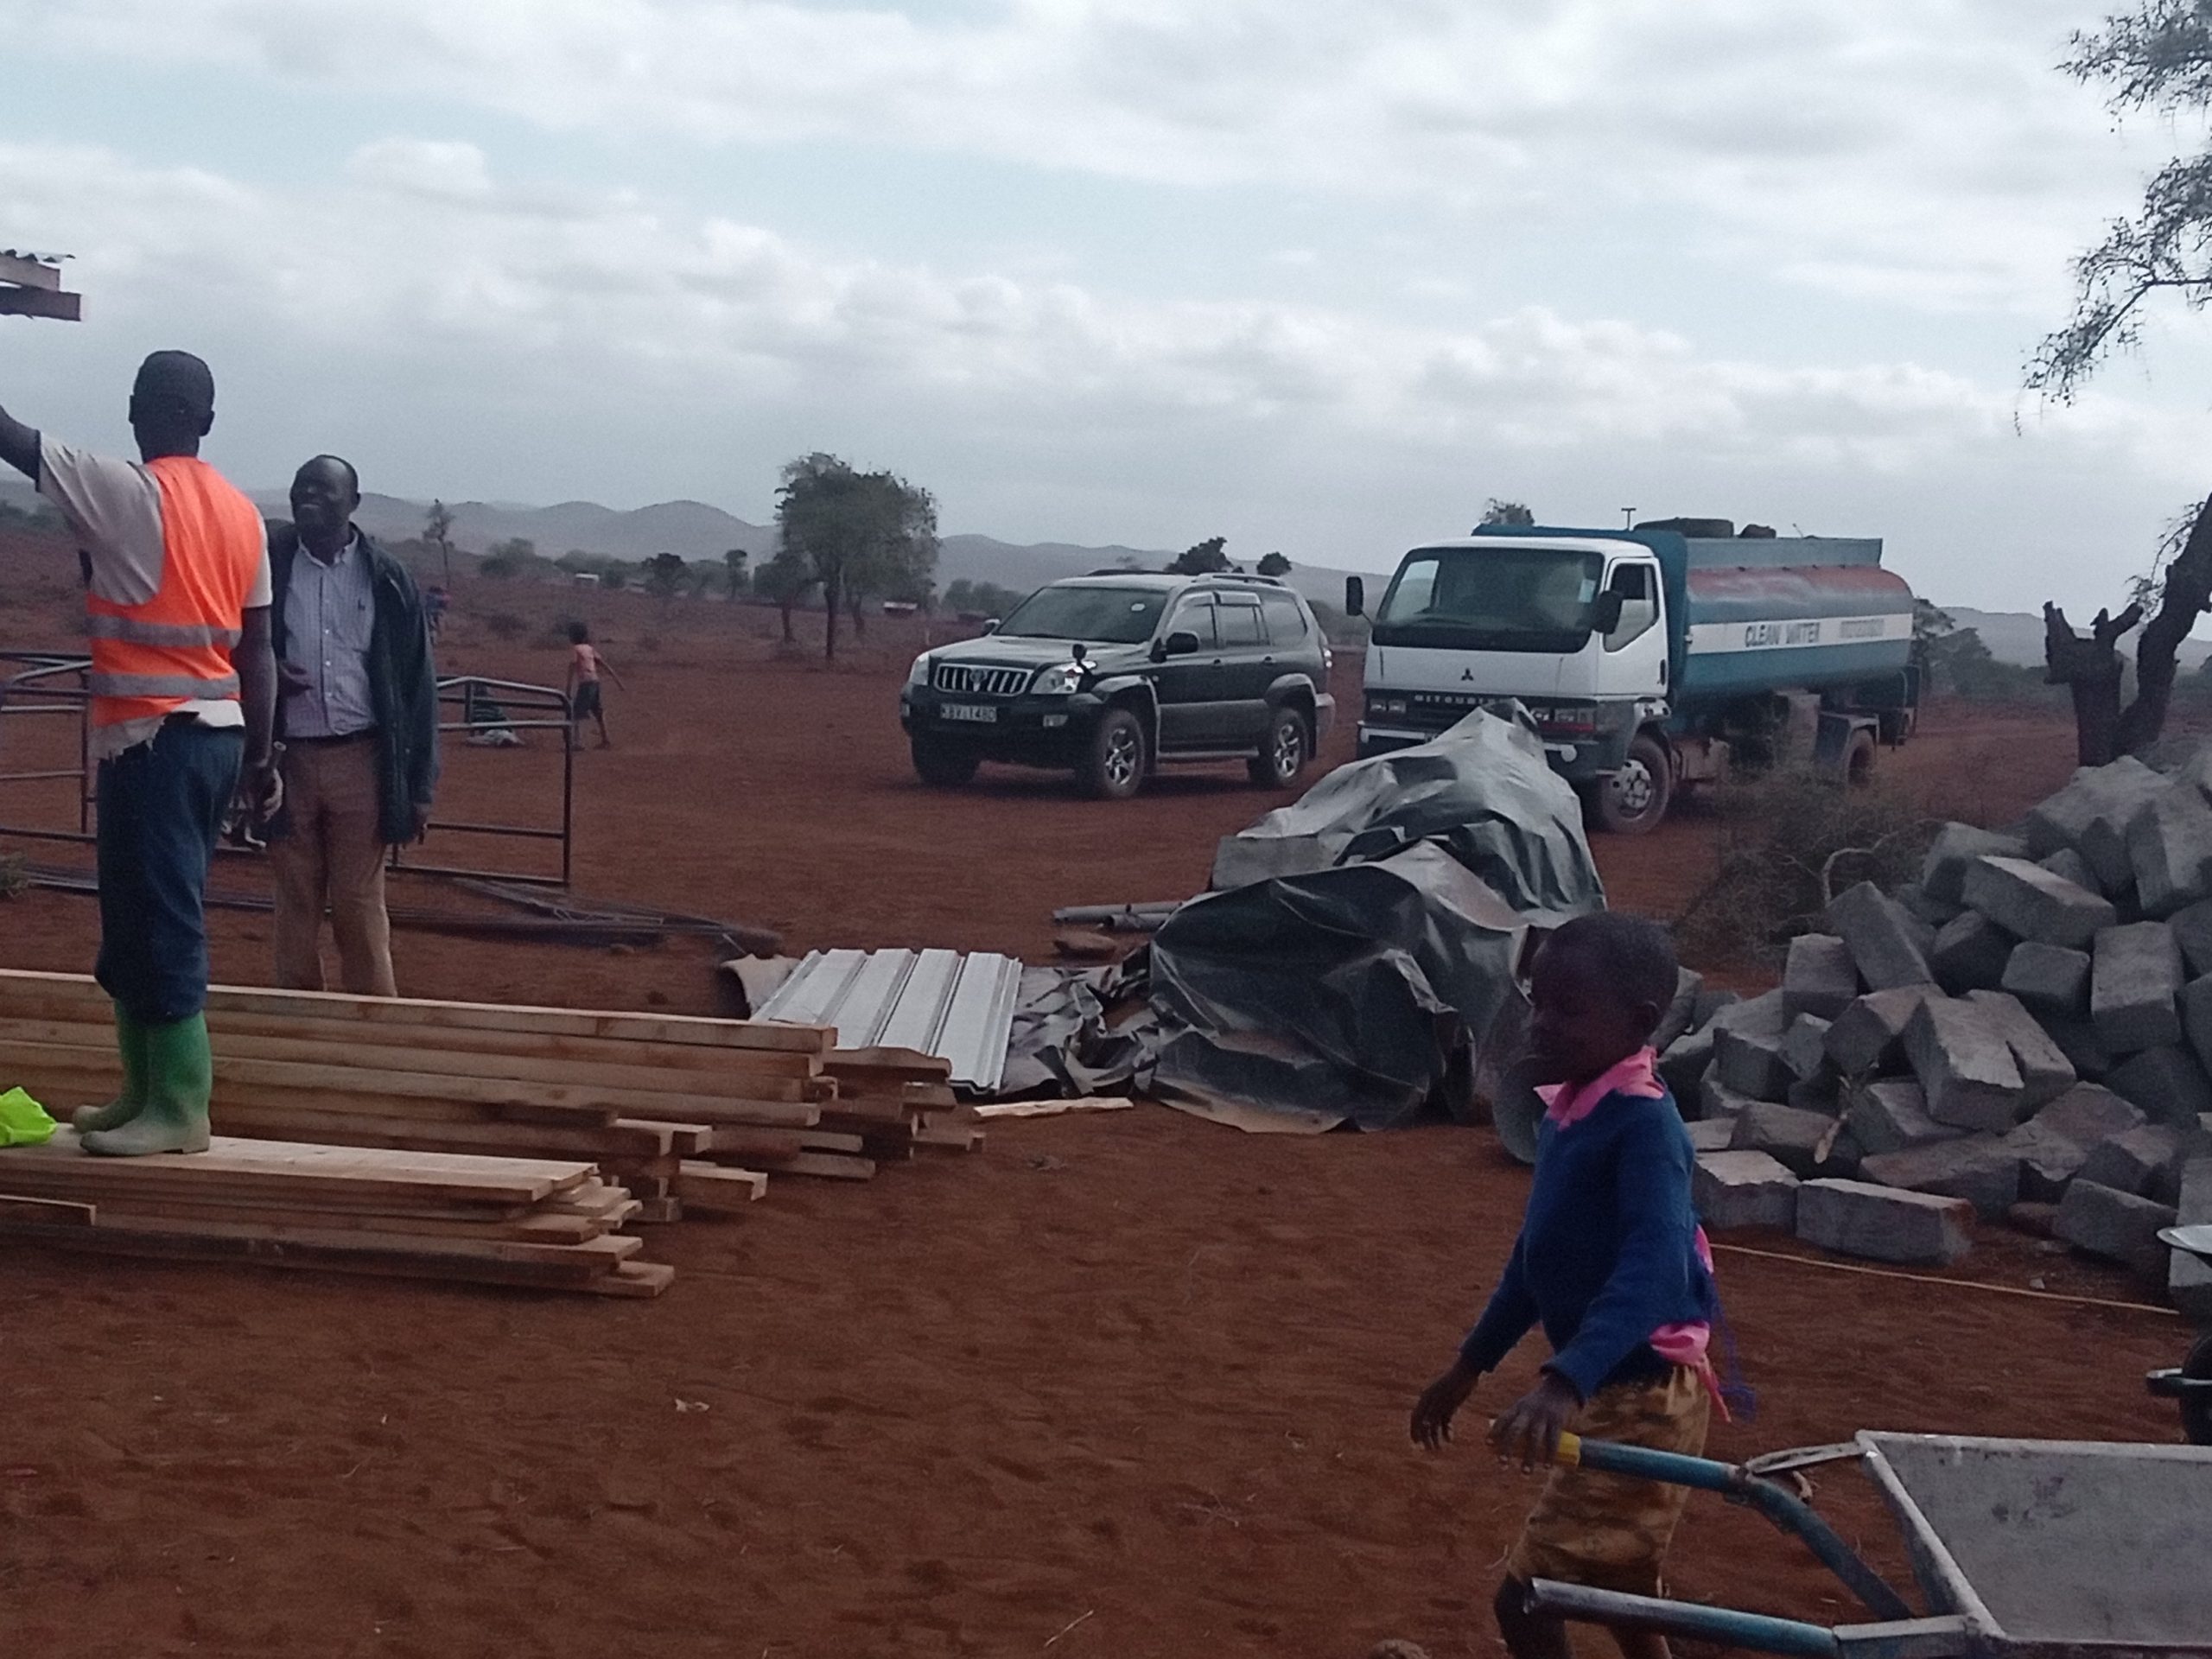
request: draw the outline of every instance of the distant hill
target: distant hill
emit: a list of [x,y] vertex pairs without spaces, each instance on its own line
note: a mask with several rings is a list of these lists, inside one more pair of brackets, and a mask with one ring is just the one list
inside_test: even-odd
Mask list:
[[[2044,662],[2044,622],[2039,614],[1986,612],[1948,605],[1942,607],[1961,628],[1973,628],[1999,662],[2037,667]],[[2177,664],[2183,672],[2193,671],[2212,655],[2212,641],[2193,639],[2183,641],[2177,653]],[[2078,626],[2085,619],[2075,618]]]

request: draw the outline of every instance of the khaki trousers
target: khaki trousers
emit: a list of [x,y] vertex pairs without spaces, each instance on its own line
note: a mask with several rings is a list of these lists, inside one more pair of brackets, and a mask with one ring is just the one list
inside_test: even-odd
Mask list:
[[283,988],[320,990],[326,988],[321,951],[321,918],[327,909],[340,954],[342,989],[356,995],[397,996],[385,893],[386,845],[381,837],[377,741],[372,734],[337,743],[299,742],[288,746],[282,763],[289,833],[270,842],[270,855],[275,881],[274,942],[276,982]]

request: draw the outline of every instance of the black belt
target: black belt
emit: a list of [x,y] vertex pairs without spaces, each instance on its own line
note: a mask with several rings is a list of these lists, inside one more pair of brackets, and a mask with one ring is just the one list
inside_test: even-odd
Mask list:
[[377,734],[375,728],[366,728],[361,731],[340,735],[289,736],[283,740],[288,747],[335,747],[372,741]]

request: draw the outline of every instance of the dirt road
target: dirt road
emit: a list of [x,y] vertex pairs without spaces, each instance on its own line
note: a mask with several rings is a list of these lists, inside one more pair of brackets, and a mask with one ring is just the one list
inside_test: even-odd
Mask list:
[[[785,1181],[743,1222],[661,1230],[653,1246],[680,1274],[659,1303],[614,1304],[4,1251],[10,1313],[0,1334],[0,1624],[10,1649],[48,1656],[671,1656],[853,1659],[929,1655],[1351,1656],[1394,1634],[1446,1656],[1494,1653],[1486,1600],[1530,1488],[1464,1440],[1444,1457],[1418,1455],[1403,1436],[1411,1395],[1447,1355],[1508,1247],[1526,1183],[1479,1131],[1304,1140],[1244,1136],[1149,1108],[1103,1118],[997,1127],[981,1156],[927,1160],[862,1185]],[[595,595],[594,621],[634,690],[610,700],[620,747],[582,757],[578,886],[585,893],[769,922],[793,944],[937,944],[1041,952],[1055,904],[1173,896],[1203,882],[1213,841],[1272,803],[1227,767],[1116,808],[1075,800],[1058,782],[1003,774],[959,797],[925,792],[908,775],[890,708],[911,642],[880,638],[849,668],[777,660],[760,613],[664,616],[649,601]],[[1735,1338],[1761,1412],[1715,1436],[1719,1456],[1835,1439],[1859,1427],[2167,1440],[2172,1421],[2141,1395],[2139,1371],[2179,1352],[2176,1320],[1726,1255],[1720,1269]],[[411,990],[627,1006],[709,1007],[707,960],[696,950],[521,950],[404,935],[399,967]],[[1748,1516],[1696,1500],[1674,1573],[1682,1593],[1823,1619],[1847,1618],[1833,1584]],[[2029,723],[1937,731],[1899,759],[1929,785],[2018,804],[2065,772],[2063,733]],[[1704,879],[1713,830],[1693,817],[1643,842],[1600,843],[1616,902],[1664,914]],[[517,592],[477,607],[518,618],[513,642],[466,618],[448,663],[543,680],[559,661],[539,640],[562,600]],[[88,901],[38,893],[0,906],[12,963],[81,969],[93,938]],[[2131,1298],[2126,1280],[2000,1236],[1971,1260],[1987,1282]],[[451,808],[521,811],[543,754],[455,754]],[[1843,1475],[1820,1479],[1821,1506],[1895,1568],[1874,1504]],[[261,978],[266,927],[232,915],[218,925],[219,973]],[[1491,1408],[1530,1372],[1526,1354],[1476,1404]]]

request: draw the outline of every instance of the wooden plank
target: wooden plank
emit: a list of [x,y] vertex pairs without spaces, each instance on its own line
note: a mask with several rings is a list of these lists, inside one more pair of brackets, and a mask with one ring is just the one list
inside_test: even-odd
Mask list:
[[[537,1033],[815,1054],[826,1051],[835,1036],[830,1028],[685,1016],[411,999],[359,997],[339,993],[274,990],[258,988],[214,986],[208,993],[210,1016],[227,1013],[260,1013],[354,1020],[370,1024]],[[110,1001],[91,977],[0,969],[0,1002],[11,988],[60,990],[105,1008]]]
[[0,1194],[0,1223],[57,1226],[92,1226],[97,1219],[97,1206],[91,1205]]
[[54,292],[37,288],[24,288],[0,283],[0,315],[13,315],[71,321],[81,321],[81,296],[73,292]]
[[585,1281],[580,1288],[594,1294],[642,1299],[658,1298],[673,1282],[677,1269],[670,1263],[629,1262],[620,1263],[613,1271]]
[[702,1149],[702,1154],[740,1158],[790,1156],[806,1150],[807,1131],[794,1129],[767,1129],[741,1127],[716,1128],[709,1144]]
[[686,1160],[681,1166],[676,1180],[676,1194],[687,1204],[706,1209],[746,1206],[759,1200],[765,1193],[769,1180],[766,1172],[733,1167],[697,1160]]
[[80,1151],[73,1131],[65,1127],[43,1146],[19,1146],[0,1151],[0,1189],[21,1192],[29,1181],[41,1184],[35,1196],[69,1196],[55,1188],[98,1184],[113,1189],[315,1194],[328,1191],[346,1196],[531,1204],[581,1185],[592,1172],[589,1165],[577,1162],[427,1153],[386,1152],[216,1136],[205,1154],[132,1159],[100,1158]]
[[578,1277],[606,1271],[643,1249],[644,1240],[629,1235],[606,1235],[570,1243],[537,1243],[514,1240],[338,1228],[263,1220],[181,1219],[119,1214],[110,1209],[98,1223],[100,1230],[238,1240],[265,1240],[329,1249],[414,1253],[442,1259],[527,1265]]
[[940,1125],[918,1130],[913,1138],[917,1147],[966,1153],[980,1150],[985,1138],[981,1129],[955,1125]]
[[0,281],[53,292],[61,292],[62,272],[55,266],[16,254],[0,252]]
[[[502,1122],[440,1122],[369,1113],[311,1111],[226,1102],[216,1109],[214,1119],[226,1134],[251,1139],[410,1151],[441,1152],[502,1157],[579,1160],[595,1164],[630,1157],[653,1157],[679,1151],[673,1126],[634,1122],[581,1128]],[[684,1150],[702,1150],[708,1135],[702,1130],[688,1138]]]
[[801,1151],[859,1155],[863,1150],[864,1136],[859,1134],[811,1132],[802,1135]]
[[837,1179],[862,1180],[873,1179],[877,1166],[870,1159],[834,1154],[804,1152],[784,1158],[757,1160],[765,1170],[774,1174],[804,1175]]
[[628,1217],[626,1213],[588,1214],[546,1210],[509,1217],[435,1219],[319,1206],[261,1205],[205,1205],[129,1198],[107,1201],[99,1207],[102,1217],[146,1224],[171,1223],[179,1231],[192,1230],[202,1224],[238,1223],[358,1232],[397,1233],[411,1236],[497,1239],[543,1243],[577,1243],[617,1230]]

